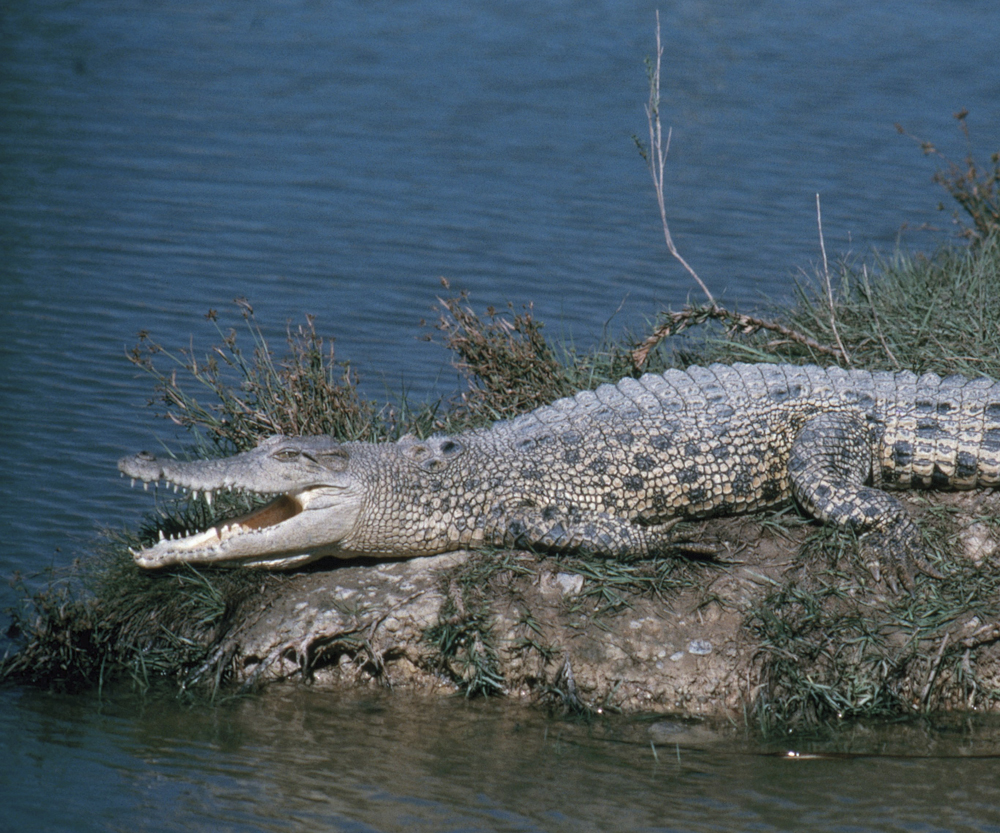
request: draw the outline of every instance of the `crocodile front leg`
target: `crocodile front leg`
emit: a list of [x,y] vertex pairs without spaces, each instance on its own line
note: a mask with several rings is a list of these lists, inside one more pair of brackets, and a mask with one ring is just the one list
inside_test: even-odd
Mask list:
[[588,513],[551,506],[543,508],[524,506],[500,512],[491,536],[497,546],[533,548],[553,552],[581,551],[623,559],[639,558],[662,553],[672,549],[670,530],[680,519],[652,525],[640,525],[625,519],[599,513]]
[[807,512],[817,518],[855,531],[863,537],[862,546],[869,551],[890,561],[894,572],[908,589],[914,588],[913,573],[915,567],[932,575],[938,574],[922,563],[922,540],[919,530],[900,501],[886,492],[868,485],[872,475],[872,448],[868,429],[861,417],[852,413],[830,412],[813,417],[802,427],[792,445],[788,466],[793,496]]

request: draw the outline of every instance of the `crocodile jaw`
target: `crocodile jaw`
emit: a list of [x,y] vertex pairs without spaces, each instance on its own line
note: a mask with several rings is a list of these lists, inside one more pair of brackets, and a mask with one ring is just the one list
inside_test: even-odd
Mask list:
[[219,522],[205,530],[183,537],[163,538],[153,546],[131,551],[136,564],[146,569],[157,569],[182,563],[225,566],[258,567],[280,570],[302,565],[329,555],[350,556],[341,544],[354,528],[360,503],[342,490],[317,488],[283,495],[263,507],[240,517]]
[[184,537],[162,540],[150,547],[132,552],[135,560],[141,567],[158,568],[180,563],[254,566],[281,569],[303,564],[327,555],[350,555],[343,542],[354,534],[361,511],[363,482],[349,471],[350,455],[348,447],[325,435],[292,438],[276,435],[261,441],[254,449],[226,458],[183,462],[143,452],[120,459],[118,467],[122,475],[145,486],[163,481],[176,492],[180,489],[203,498],[210,507],[215,493],[226,490],[277,497],[270,504],[237,518],[219,522],[201,532]]

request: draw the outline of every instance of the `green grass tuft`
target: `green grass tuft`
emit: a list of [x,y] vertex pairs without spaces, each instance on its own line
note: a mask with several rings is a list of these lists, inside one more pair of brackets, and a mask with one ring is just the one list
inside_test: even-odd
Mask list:
[[486,551],[449,570],[442,578],[442,591],[446,599],[438,614],[438,621],[424,632],[424,639],[433,648],[439,670],[447,675],[469,697],[479,695],[497,695],[506,693],[506,682],[502,671],[490,602],[490,585],[503,575],[531,574],[531,568],[513,552]]
[[[1000,294],[1000,235],[994,235],[975,248],[944,248],[932,256],[896,254],[892,259],[876,259],[873,267],[844,260],[836,266],[828,294],[823,271],[796,284],[796,300],[790,307],[767,310],[768,319],[801,337],[798,341],[764,328],[738,325],[740,319],[750,318],[726,311],[726,316],[714,316],[709,307],[690,307],[678,313],[665,313],[654,329],[668,336],[696,325],[710,326],[700,339],[689,335],[678,344],[662,340],[650,354],[648,368],[719,362],[777,362],[829,364],[839,339],[848,355],[838,363],[858,368],[983,375],[1000,378]],[[803,339],[824,347],[825,352],[812,348]]]

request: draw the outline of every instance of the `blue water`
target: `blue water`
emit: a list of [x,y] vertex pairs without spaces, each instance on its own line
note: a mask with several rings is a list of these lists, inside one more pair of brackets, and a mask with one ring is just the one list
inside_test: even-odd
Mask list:
[[[121,485],[113,466],[119,456],[178,436],[144,407],[151,385],[123,357],[143,329],[169,347],[207,347],[215,334],[203,315],[217,308],[224,328],[242,326],[231,299],[249,297],[271,342],[280,346],[286,324],[315,313],[318,327],[359,368],[371,396],[427,398],[454,391],[456,378],[444,349],[420,340],[444,276],[479,305],[532,302],[548,333],[583,346],[640,327],[658,310],[698,293],[665,251],[650,182],[630,136],[645,135],[643,58],[653,52],[654,3],[224,2],[33,1],[0,7],[0,574],[86,559],[98,528],[136,522],[150,503]],[[664,119],[674,130],[667,177],[670,226],[685,257],[725,302],[744,306],[789,295],[795,278],[819,259],[814,196],[820,192],[828,253],[932,248],[951,234],[950,215],[938,212],[933,161],[895,130],[896,121],[960,159],[966,151],[951,114],[963,107],[981,156],[1000,147],[1000,11],[992,0],[859,3],[844,0],[745,2],[682,0],[662,6]],[[5,702],[13,714],[3,731],[39,768],[43,794],[57,787],[93,803],[87,772],[59,768],[60,748],[30,716],[47,703],[25,694]],[[80,742],[86,755],[100,760],[119,739],[93,715]],[[157,718],[150,713],[122,718],[129,737]],[[141,801],[122,806],[127,828],[144,816]],[[121,740],[129,766],[143,768],[141,749]]]

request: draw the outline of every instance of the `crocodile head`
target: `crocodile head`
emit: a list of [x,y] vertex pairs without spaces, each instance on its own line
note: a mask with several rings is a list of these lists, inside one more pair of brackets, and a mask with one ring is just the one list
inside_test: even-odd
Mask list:
[[145,483],[166,481],[168,485],[201,494],[211,504],[215,492],[229,490],[274,497],[268,504],[245,515],[217,523],[204,530],[184,537],[164,538],[151,547],[133,551],[134,560],[142,567],[157,568],[179,563],[257,566],[279,569],[300,565],[328,555],[346,554],[342,543],[354,528],[362,507],[361,481],[349,471],[350,454],[345,447],[326,436],[291,438],[278,435],[264,440],[252,450],[226,458],[188,462],[161,459],[145,451],[119,460],[118,467],[123,475]]

